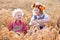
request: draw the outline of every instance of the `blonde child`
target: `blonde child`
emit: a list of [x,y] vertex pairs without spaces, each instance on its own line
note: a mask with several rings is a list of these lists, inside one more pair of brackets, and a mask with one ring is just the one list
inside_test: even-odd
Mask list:
[[23,11],[22,10],[18,8],[19,9],[15,9],[13,12],[12,16],[13,16],[15,20],[11,23],[10,23],[8,28],[9,28],[10,31],[13,31],[19,34],[22,33],[20,32],[26,33],[27,31],[26,23],[21,20],[23,16]]
[[46,23],[50,21],[50,19],[48,15],[44,13],[45,8],[46,7],[42,5],[38,2],[32,5],[33,9],[33,18],[32,16],[30,23],[28,24],[33,26],[34,25],[38,25],[40,29],[43,29],[45,26],[44,22],[45,23]]

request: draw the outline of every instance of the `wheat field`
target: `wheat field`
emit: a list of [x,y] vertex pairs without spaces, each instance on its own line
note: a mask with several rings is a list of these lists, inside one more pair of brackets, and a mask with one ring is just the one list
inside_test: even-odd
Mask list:
[[[0,40],[60,40],[60,0],[0,0]],[[29,24],[30,20],[32,16],[32,10],[31,5],[36,2],[39,2],[46,6],[46,8],[45,12],[51,17],[51,21],[50,22],[46,24],[46,28],[42,29],[44,30],[39,30],[39,28],[35,26],[30,27]],[[22,20],[25,22],[26,22],[26,24],[29,29],[27,33],[26,34],[22,33],[21,33],[19,37],[18,34],[12,31],[9,31],[8,27],[9,23],[13,21],[14,19],[12,16],[12,11],[17,8],[18,8],[19,8],[23,10],[24,14],[24,16]],[[32,34],[29,33],[33,32],[32,33]]]

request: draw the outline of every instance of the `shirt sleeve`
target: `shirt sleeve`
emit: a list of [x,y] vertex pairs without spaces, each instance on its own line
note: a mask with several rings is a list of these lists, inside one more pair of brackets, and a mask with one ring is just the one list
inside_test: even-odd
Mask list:
[[23,31],[27,32],[27,28],[26,23],[23,23]]
[[50,19],[49,15],[46,14],[44,20],[43,18],[43,22],[47,22],[51,20]]
[[34,16],[33,16],[30,21],[29,25],[32,25],[32,21],[34,20]]
[[38,20],[39,23],[46,23],[50,21],[50,17],[46,14],[44,18],[45,19]]
[[8,28],[10,31],[13,30],[13,23],[10,23],[8,26]]

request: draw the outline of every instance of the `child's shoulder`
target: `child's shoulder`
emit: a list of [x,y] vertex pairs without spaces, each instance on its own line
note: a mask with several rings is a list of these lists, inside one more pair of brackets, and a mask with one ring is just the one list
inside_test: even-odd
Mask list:
[[26,22],[22,21],[21,22],[22,24],[26,24]]
[[15,23],[15,21],[13,21],[8,24],[12,24],[11,25]]
[[46,16],[43,18],[50,18],[48,14],[43,14]]
[[12,25],[15,23],[13,22],[9,23]]
[[8,25],[8,26],[13,25],[13,22],[9,22]]
[[45,16],[48,17],[49,17],[49,15],[44,13]]

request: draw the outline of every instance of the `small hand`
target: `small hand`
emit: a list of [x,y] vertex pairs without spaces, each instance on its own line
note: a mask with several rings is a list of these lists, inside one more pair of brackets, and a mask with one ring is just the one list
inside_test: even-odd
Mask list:
[[38,22],[34,21],[33,20],[32,25],[36,25],[36,23]]
[[35,21],[40,25],[43,25],[44,24],[43,21],[39,20]]

